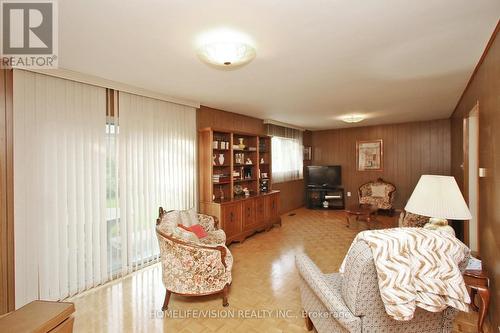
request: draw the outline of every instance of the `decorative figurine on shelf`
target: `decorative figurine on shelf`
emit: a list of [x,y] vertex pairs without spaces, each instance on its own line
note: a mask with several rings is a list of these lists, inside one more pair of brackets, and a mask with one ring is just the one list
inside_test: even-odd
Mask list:
[[262,164],[266,163],[264,162],[264,158],[262,157],[260,161],[261,165]]
[[266,173],[262,172],[261,174],[261,178],[268,178],[268,175],[266,171]]
[[224,163],[225,157],[224,159],[224,154],[219,154],[219,158],[218,158],[220,166],[221,165],[225,164]]
[[245,197],[247,197],[251,194],[250,193],[249,189],[245,187],[244,189],[243,187],[243,191],[245,195]]
[[220,186],[219,189],[219,197],[221,201],[224,200],[224,192],[222,188],[222,186]]
[[244,138],[239,138],[238,141],[239,139],[239,143],[238,147],[242,150],[245,149],[246,145],[245,147],[244,140]]
[[242,153],[239,153],[235,154],[235,163],[238,164],[243,164],[244,158],[244,154]]
[[329,207],[329,203],[326,199],[322,204],[323,204],[323,208],[328,208]]
[[213,165],[216,165],[216,156],[214,153],[213,158]]
[[246,162],[244,163],[247,165],[252,165],[253,164],[250,158],[247,158]]

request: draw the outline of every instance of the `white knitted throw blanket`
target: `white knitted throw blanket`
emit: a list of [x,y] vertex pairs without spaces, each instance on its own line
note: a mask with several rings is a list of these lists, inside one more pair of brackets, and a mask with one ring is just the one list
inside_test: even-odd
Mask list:
[[[469,255],[470,251],[464,244],[451,234],[420,228],[395,228],[382,230],[366,231],[359,233],[352,244],[358,241],[365,241],[369,246],[372,252],[377,273],[380,292],[387,314],[396,320],[412,320],[415,309],[419,307],[431,312],[440,312],[449,306],[467,312],[470,298],[458,265]],[[344,273],[345,258],[339,272]]]

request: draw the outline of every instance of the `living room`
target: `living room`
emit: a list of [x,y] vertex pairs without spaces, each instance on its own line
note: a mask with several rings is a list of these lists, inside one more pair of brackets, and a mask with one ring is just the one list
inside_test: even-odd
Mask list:
[[150,3],[91,1],[58,2],[45,0],[38,4],[2,0],[2,55],[0,83],[0,205],[0,332],[141,332],[146,331],[209,332],[496,332],[500,330],[499,214],[496,205],[499,191],[497,155],[500,100],[500,2],[493,0],[402,3],[392,0],[371,3],[294,1],[285,3],[216,1],[202,11],[199,5],[169,1]]

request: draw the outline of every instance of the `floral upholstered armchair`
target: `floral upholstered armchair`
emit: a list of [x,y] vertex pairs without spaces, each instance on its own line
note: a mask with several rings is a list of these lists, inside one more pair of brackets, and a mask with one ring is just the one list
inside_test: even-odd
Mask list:
[[166,211],[160,207],[156,226],[156,230],[160,251],[160,259],[162,266],[162,278],[166,291],[165,298],[162,310],[166,310],[172,293],[185,296],[198,296],[221,293],[223,297],[223,306],[228,306],[227,296],[229,286],[232,280],[231,272],[233,263],[233,258],[230,251],[225,245],[226,237],[224,231],[216,228],[216,222],[213,217],[202,214],[194,214],[195,223],[200,225],[206,234],[203,238],[199,238],[192,232],[187,231],[184,227],[188,227],[190,223],[183,219],[181,215],[187,212],[177,211]]
[[358,191],[359,201],[360,205],[372,205],[382,210],[389,210],[393,213],[393,204],[394,196],[396,189],[395,185],[385,181],[381,178],[379,178],[375,181],[371,181],[360,186]]

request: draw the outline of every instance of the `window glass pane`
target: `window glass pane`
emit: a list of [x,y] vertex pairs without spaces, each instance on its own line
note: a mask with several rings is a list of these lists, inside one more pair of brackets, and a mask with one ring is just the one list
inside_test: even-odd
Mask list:
[[281,182],[299,179],[303,179],[303,154],[302,150],[303,148],[299,140],[280,137],[272,137],[272,169],[274,182],[278,183]]

